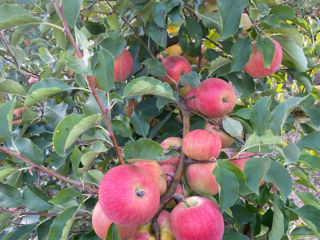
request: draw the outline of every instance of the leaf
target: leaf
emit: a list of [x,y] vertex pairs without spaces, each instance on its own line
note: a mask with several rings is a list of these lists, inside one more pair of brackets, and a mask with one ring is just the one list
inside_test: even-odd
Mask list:
[[99,154],[99,153],[106,152],[107,152],[107,150],[102,141],[96,141],[91,144],[90,148],[86,149],[86,152],[83,154],[82,155],[80,160],[84,168],[87,169],[92,162]]
[[274,211],[273,214],[272,228],[268,236],[270,240],[280,240],[281,238],[284,234],[284,218],[283,214],[279,208],[276,202],[273,202]]
[[296,17],[294,12],[292,8],[288,6],[282,5],[277,5],[271,9],[270,13],[276,14],[279,18],[280,19],[291,19]]
[[307,67],[308,63],[307,60],[302,48],[297,45],[293,40],[288,37],[281,35],[276,35],[271,37],[278,41],[281,46],[283,51],[290,59],[298,70],[302,72],[304,72],[309,68]]
[[166,76],[166,71],[162,63],[158,61],[151,58],[149,58],[144,61],[144,62],[141,63],[147,67],[149,73],[154,76]]
[[315,196],[308,192],[296,191],[295,192],[295,193],[300,199],[304,204],[305,205],[311,205],[319,209],[320,209],[320,204],[318,200]]
[[314,125],[319,128],[320,126],[320,106],[318,105],[314,105],[316,106],[302,106],[302,109],[307,113],[311,120]]
[[53,139],[53,143],[55,151],[58,155],[63,156],[64,156],[65,152],[65,148],[68,135],[69,137],[70,132],[73,128],[75,126],[83,119],[83,116],[79,114],[71,114],[62,119],[57,126],[54,132]]
[[70,161],[72,165],[72,169],[74,176],[75,174],[76,180],[80,180],[79,177],[80,177],[79,170],[80,158],[81,160],[82,152],[77,148],[79,147],[75,146],[74,151],[71,155],[70,157]]
[[114,60],[113,56],[108,50],[101,47],[98,53],[98,62],[94,69],[94,72],[97,78],[98,84],[100,88],[108,92],[112,89],[114,85],[114,80],[113,82],[114,77],[113,72],[114,74],[113,68],[114,70]]
[[282,196],[284,200],[286,200],[292,190],[292,185],[293,185],[291,177],[288,171],[284,166],[279,163],[275,161],[271,161],[270,169],[267,173],[265,178],[267,182],[271,182],[275,184],[279,189]]
[[246,184],[250,190],[251,190],[258,195],[259,195],[259,184],[268,171],[271,163],[269,158],[258,158],[254,157],[249,159],[245,162],[244,171],[244,172],[246,179]]
[[200,84],[201,77],[197,72],[193,71],[187,74],[183,74],[183,75],[180,79],[180,81],[181,85],[185,85],[188,84],[192,87],[198,87]]
[[231,72],[236,72],[242,70],[246,63],[249,61],[251,52],[252,52],[252,46],[251,41],[248,37],[237,40],[235,43],[234,43],[231,49],[231,53],[233,57],[233,59],[231,65]]
[[148,160],[163,161],[168,159],[168,156],[164,155],[164,151],[162,147],[156,142],[146,138],[140,138],[139,140],[132,142],[132,141],[125,144],[124,152],[126,159],[143,159]]
[[300,156],[300,157],[299,161],[304,162],[302,163],[306,164],[312,168],[318,168],[316,169],[320,170],[320,158],[317,156],[307,155],[304,155]]
[[78,211],[78,207],[72,207],[62,212],[59,216],[54,219],[52,224],[51,225],[49,233],[47,240],[66,240],[68,239],[68,235],[69,233],[75,217],[76,212]]
[[299,141],[297,144],[298,147],[303,148],[310,148],[315,150],[320,151],[320,140],[319,142],[320,136],[320,131],[317,131],[307,135],[301,139]]
[[234,239],[239,240],[249,240],[249,238],[245,235],[242,234],[238,232],[227,232],[229,233],[225,233],[222,240],[236,240]]
[[8,4],[2,3],[0,7],[0,23],[7,21],[9,19],[14,16],[19,15],[29,14],[27,10],[26,10],[20,6],[15,4]]
[[76,24],[78,17],[80,13],[80,10],[82,3],[83,0],[68,0],[66,1],[62,1],[62,9],[65,16],[67,22],[70,27],[73,28]]
[[29,90],[25,101],[25,105],[28,107],[33,105],[50,96],[69,89],[70,88],[68,84],[61,80],[54,78],[48,78],[35,83],[32,86]]
[[32,211],[42,211],[50,209],[53,206],[48,203],[49,197],[43,192],[39,189],[35,187],[30,186],[26,186],[24,189],[23,194],[23,204]]
[[259,99],[257,103],[253,106],[251,114],[251,122],[254,129],[257,134],[257,135],[261,136],[265,132],[269,125],[270,119],[270,114],[271,98],[269,97],[263,97]]
[[15,106],[16,101],[14,98],[13,100],[5,102],[1,104],[0,105],[0,137],[6,141],[11,141],[12,139],[12,126],[13,114],[13,110]]
[[119,116],[114,117],[111,122],[112,128],[113,129],[115,133],[119,134],[124,137],[131,137],[132,135],[132,131],[130,125],[130,119],[127,117],[123,115],[119,115]]
[[157,2],[159,3],[156,3],[153,9],[154,21],[157,26],[161,28],[166,28],[166,10],[164,5],[165,4]]
[[270,127],[275,135],[280,135],[285,122],[289,115],[291,111],[301,103],[305,98],[295,97],[294,98],[290,98],[281,103],[277,106],[274,109],[271,114],[271,118]]
[[243,128],[240,122],[236,120],[231,118],[226,117],[224,118],[223,119],[222,124],[225,131],[229,134],[234,137],[241,136],[241,134],[243,130]]
[[214,60],[210,62],[210,66],[209,69],[210,71],[209,76],[217,70],[227,64],[231,62],[231,60],[223,57],[219,57]]
[[16,188],[6,184],[1,183],[0,186],[0,207],[7,208],[17,207],[21,206],[22,202],[22,198],[19,190]]
[[202,36],[203,34],[201,26],[194,18],[188,17],[186,19],[186,29],[187,31],[191,42],[193,42],[195,47],[199,47],[202,41]]
[[303,47],[303,35],[301,34],[300,33],[296,27],[291,25],[287,23],[283,23],[283,21],[278,27],[270,29],[265,30],[270,33],[281,33],[293,40],[298,46]]
[[107,17],[107,21],[112,30],[119,31],[121,30],[121,26],[119,22],[118,15],[115,13],[113,13]]
[[120,240],[120,238],[118,234],[118,230],[116,224],[112,223],[109,227],[108,232],[106,238],[106,240]]
[[50,200],[49,199],[49,203],[56,205],[62,205],[72,199],[76,197],[82,196],[80,195],[82,194],[78,191],[73,190],[75,189],[70,188],[66,188],[58,192],[56,196]]
[[288,144],[283,150],[285,158],[285,164],[291,164],[296,163],[299,159],[300,155],[300,151],[298,147],[294,143],[290,142]]
[[20,138],[15,140],[15,144],[20,154],[33,162],[38,165],[42,165],[44,158],[42,150],[29,139],[27,138]]
[[174,99],[172,89],[168,83],[164,82],[161,81],[151,77],[139,77],[129,82],[126,86],[123,93],[124,96],[143,95],[147,95],[145,94],[160,96],[172,99]]
[[215,29],[219,32],[220,32],[223,26],[222,25],[222,21],[219,13],[217,12],[212,12],[207,14],[201,15],[200,14],[201,21],[202,19],[203,26],[209,29]]
[[67,66],[69,68],[77,73],[82,74],[84,74],[89,76],[93,76],[92,68],[91,66],[91,62],[89,59],[81,58],[76,58],[76,57],[69,54],[65,54],[62,59],[62,60]]
[[[304,206],[296,210],[291,209],[300,216],[308,225],[310,228],[312,225],[312,229],[315,233],[315,234],[319,234],[320,232],[320,209],[317,208],[313,206],[307,205]],[[317,232],[314,231],[315,229]]]
[[37,224],[26,224],[21,226],[17,229],[14,232],[8,239],[9,240],[20,240],[27,239],[30,234],[34,231],[37,226]]
[[39,51],[40,60],[41,59],[43,63],[47,64],[51,64],[51,63],[55,62],[55,59],[51,54],[47,48],[43,47],[41,47],[41,49],[40,47],[38,51]]
[[25,96],[26,94],[24,87],[22,85],[15,81],[13,80],[7,79],[1,82],[0,83],[0,92],[14,94],[18,95]]
[[268,38],[260,38],[262,37],[258,38],[258,43],[257,41],[256,47],[261,53],[263,56],[264,67],[269,69],[272,63],[275,52],[275,44]]
[[73,126],[67,137],[64,148],[64,151],[69,148],[80,135],[89,129],[96,126],[100,125],[102,118],[100,114],[92,114],[94,115],[90,115],[80,120],[77,124]]
[[148,119],[142,112],[142,111],[135,110],[132,115],[130,119],[131,124],[132,123],[135,133],[141,136],[146,137],[147,137],[148,133],[149,133],[150,127]]
[[220,15],[222,20],[223,26],[220,36],[221,40],[227,39],[229,37],[233,36],[238,30],[243,9],[249,5],[249,4],[247,0],[240,0],[236,1],[230,0],[224,0],[222,1],[218,1],[218,11]]
[[121,36],[119,31],[115,31],[117,32],[112,32],[110,33],[108,38],[104,40],[101,44],[101,48],[102,47],[110,51],[114,57],[115,58],[121,55],[121,54],[125,48],[126,44],[126,40]]
[[161,28],[158,26],[153,22],[152,21],[149,25],[148,30],[148,34],[154,42],[158,44],[160,47],[165,48],[166,48],[167,44],[167,29],[165,28]]
[[17,15],[10,18],[4,22],[0,23],[0,30],[2,30],[15,27],[18,26],[20,26],[32,24],[40,24],[44,22],[40,19],[29,15],[23,14],[25,15]]
[[17,168],[7,167],[0,167],[0,181],[2,181],[7,177],[13,173],[19,170],[15,169]]

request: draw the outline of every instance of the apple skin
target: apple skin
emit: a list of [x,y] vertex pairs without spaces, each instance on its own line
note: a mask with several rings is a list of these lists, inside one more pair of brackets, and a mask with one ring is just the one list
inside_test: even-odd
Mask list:
[[181,55],[183,52],[179,44],[175,44],[171,46],[166,48],[165,51],[165,52],[168,56],[175,55]]
[[186,177],[188,184],[190,188],[198,192],[213,195],[217,194],[219,191],[219,186],[217,182],[216,181],[215,177],[212,173],[212,172],[216,165],[216,163],[198,163],[194,164],[190,164],[186,169]]
[[170,224],[170,214],[168,211],[164,210],[162,210],[159,216],[158,215],[157,221],[160,227],[160,239],[163,240],[173,240],[176,238],[174,238]]
[[17,108],[13,110],[13,114],[18,117],[22,116],[22,114],[26,109],[26,108],[24,105],[23,107]]
[[234,142],[235,141],[234,138],[233,138],[221,130],[219,129],[215,129],[214,125],[211,124],[207,122],[204,128],[204,130],[205,130],[211,133],[214,132],[218,134],[221,140],[222,146],[222,148],[226,148],[231,146]]
[[133,165],[122,165],[110,169],[104,176],[100,184],[98,196],[101,207],[106,216],[114,223],[125,226],[134,226],[143,224],[149,221],[154,215],[159,207],[160,199],[160,192],[158,184],[151,174],[147,173],[143,168]]
[[185,96],[184,98],[187,99],[193,97],[195,98],[193,98],[191,99],[186,102],[186,106],[192,110],[195,111],[197,111],[195,96],[196,94],[197,88],[195,87],[193,88],[191,88]]
[[161,195],[167,190],[167,186],[166,177],[162,170],[162,169],[158,163],[159,162],[153,161],[140,161],[136,163],[135,164],[135,165],[144,169],[144,171],[145,171],[151,174],[158,184],[160,192],[160,196]]
[[213,157],[216,158],[219,156],[221,149],[221,141],[219,135],[216,133],[210,133],[207,131],[201,129],[197,129],[190,132],[183,138],[182,149],[186,156],[193,159],[201,161],[202,160],[208,160]]
[[197,88],[195,102],[196,102],[196,106],[199,111],[205,115],[209,117],[221,117],[231,112],[234,107],[236,103],[237,97],[235,92],[232,86],[225,81],[221,79],[217,78],[209,78],[201,82],[199,87]]
[[138,230],[138,226],[125,226],[117,225],[118,233],[119,236],[121,240],[128,240],[136,235]]
[[[181,146],[182,144],[182,139],[178,137],[169,137],[161,142],[160,145],[166,150],[168,150],[172,148],[173,147],[177,147],[177,148]],[[176,157],[171,157],[167,160],[159,162],[160,166],[170,164],[176,166],[178,166],[180,157],[178,156]]]
[[272,39],[271,40],[275,45],[275,51],[271,66],[268,68],[265,67],[262,53],[256,48],[256,42],[253,43],[253,48],[251,53],[250,58],[246,65],[244,66],[244,70],[251,76],[254,78],[260,78],[272,75],[274,73],[278,70],[282,61],[282,50],[281,46],[276,40]]
[[205,198],[197,196],[193,196],[186,199],[187,204],[188,203],[189,207],[183,202],[181,202],[175,207],[171,213],[170,221],[172,230],[177,240],[188,240],[192,239],[203,240],[221,240],[223,236],[224,230],[224,221],[219,209],[213,202]]
[[192,70],[191,66],[187,59],[179,55],[172,55],[162,60],[162,64],[163,64],[167,73],[167,76],[163,77],[164,81],[169,83],[171,86],[175,86],[174,80],[177,84],[178,84],[182,75],[190,73]]
[[28,81],[30,84],[33,83],[34,83],[39,81],[38,77],[30,77]]
[[99,202],[97,202],[93,210],[92,215],[92,225],[95,232],[97,236],[101,239],[105,239],[107,235],[108,231],[109,228],[112,223],[112,221],[106,217],[102,210],[100,205]]
[[155,236],[151,234],[151,227],[152,227],[150,222],[144,225],[139,226],[137,233],[134,237],[133,237],[128,240],[156,240]]
[[120,82],[126,80],[130,75],[133,69],[133,59],[130,53],[127,49],[126,49],[125,48],[121,55],[114,59],[114,82]]

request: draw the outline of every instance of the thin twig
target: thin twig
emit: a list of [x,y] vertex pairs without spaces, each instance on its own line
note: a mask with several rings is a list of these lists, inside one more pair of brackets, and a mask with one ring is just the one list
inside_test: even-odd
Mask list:
[[11,151],[5,148],[0,146],[0,151],[8,155],[16,158],[28,164],[34,168],[35,168],[47,174],[55,177],[61,180],[71,184],[75,185],[84,189],[92,193],[97,194],[98,192],[98,190],[89,186],[85,185],[82,183],[68,178],[53,171],[47,169],[36,164],[30,160],[17,153]]
[[258,35],[262,34],[261,33],[261,31],[258,26],[257,26],[255,21],[251,16],[249,12],[248,8],[245,8],[244,10],[245,12],[248,16]]
[[[53,213],[35,212],[25,212],[18,210],[20,209],[12,210],[0,208],[0,212],[3,213],[9,213],[16,214],[21,216],[32,215],[44,216],[51,217],[55,217],[60,215],[57,213]],[[89,217],[93,214],[85,213],[77,213],[76,216],[83,217]]]
[[282,5],[292,2],[292,0],[287,0],[282,2],[276,3],[270,7],[274,7],[278,5]]
[[80,11],[81,13],[90,9],[97,3],[99,2],[97,1],[98,2],[94,2],[90,4],[86,7],[80,10],[82,11]]
[[[32,71],[24,67],[20,66],[21,70],[22,70],[32,75],[32,76],[39,77],[39,74]],[[12,63],[15,64],[14,61],[8,58],[4,55],[0,53],[0,56],[7,61]]]

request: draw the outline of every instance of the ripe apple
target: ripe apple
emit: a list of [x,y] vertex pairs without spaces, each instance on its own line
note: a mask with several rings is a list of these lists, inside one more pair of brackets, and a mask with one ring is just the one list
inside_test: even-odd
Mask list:
[[190,63],[183,57],[179,55],[172,55],[162,60],[162,63],[167,73],[167,76],[163,77],[163,80],[169,83],[170,85],[175,86],[174,80],[177,84],[178,84],[182,75],[190,73],[192,70]]
[[[174,147],[178,148],[179,147],[182,145],[182,139],[178,137],[169,137],[161,142],[160,144],[165,150],[169,150]],[[165,165],[170,164],[176,166],[178,166],[179,162],[179,156],[175,157],[171,157],[167,160],[159,162],[160,165]]]
[[197,129],[190,132],[183,138],[182,147],[182,149],[186,156],[193,159],[198,160],[208,160],[213,157],[216,158],[219,156],[221,149],[221,141],[219,135],[216,133],[210,133],[207,131],[201,129]]
[[215,177],[212,173],[212,172],[216,165],[216,163],[198,163],[194,164],[190,164],[186,169],[186,177],[188,184],[190,188],[198,192],[202,193],[206,193],[212,195],[216,195],[219,191],[219,186],[217,182],[216,181]]
[[30,84],[33,83],[34,83],[39,81],[38,77],[30,77],[28,81]]
[[219,129],[215,129],[214,125],[213,125],[208,122],[207,122],[204,128],[204,130],[205,130],[212,133],[213,132],[217,133],[219,136],[221,140],[222,146],[222,148],[226,148],[231,146],[234,142],[235,141],[234,138],[233,138],[221,130]]
[[271,75],[276,72],[279,68],[282,61],[282,50],[281,46],[276,40],[272,39],[271,40],[275,45],[275,51],[272,62],[271,66],[267,69],[264,65],[264,61],[262,53],[256,48],[256,42],[253,43],[253,48],[251,53],[250,58],[246,65],[244,66],[244,70],[251,76],[254,78],[260,78],[265,77]]
[[125,226],[132,226],[144,224],[152,218],[158,209],[160,201],[160,192],[158,184],[151,174],[147,172],[142,168],[134,165],[122,165],[110,169],[104,176],[100,184],[98,196],[101,207],[106,216],[114,223]]
[[158,163],[159,162],[153,161],[138,161],[140,162],[136,162],[135,165],[144,169],[144,171],[145,171],[151,174],[153,178],[158,184],[160,192],[160,196],[161,195],[165,192],[167,188],[167,184],[166,177],[162,170],[162,169]]
[[205,198],[197,196],[193,196],[186,199],[186,203],[181,202],[175,207],[171,213],[170,221],[172,230],[177,240],[188,240],[192,239],[211,240],[221,240],[223,236],[224,230],[224,221],[219,209],[213,202]]
[[158,215],[157,221],[160,227],[160,239],[163,240],[173,240],[176,238],[174,238],[170,224],[170,214],[168,211],[164,210],[162,210],[159,216]]
[[196,87],[192,88],[191,88],[185,96],[185,99],[189,99],[189,98],[193,97],[193,98],[187,101],[186,104],[187,107],[194,111],[197,111],[196,103],[195,98],[196,93],[197,89]]
[[12,121],[12,124],[20,124],[22,121],[22,119],[19,119]]
[[138,226],[125,226],[117,225],[118,233],[119,236],[121,240],[128,240],[136,235],[138,230]]
[[217,78],[209,78],[202,82],[201,82],[199,87],[197,88],[195,102],[196,102],[196,106],[199,111],[205,115],[209,117],[220,117],[225,115],[231,112],[234,107],[236,103],[237,98],[234,90],[232,86],[225,81],[221,79]]
[[17,108],[13,110],[13,114],[18,117],[22,116],[22,113],[26,110],[26,106],[22,106],[24,107]]
[[114,82],[120,82],[126,80],[130,75],[133,69],[133,59],[130,53],[127,49],[126,49],[125,48],[121,55],[114,59]]
[[92,225],[95,232],[97,236],[101,239],[106,239],[106,238],[108,231],[109,228],[112,223],[112,221],[107,218],[103,212],[99,203],[100,202],[97,202],[93,210],[92,215]]

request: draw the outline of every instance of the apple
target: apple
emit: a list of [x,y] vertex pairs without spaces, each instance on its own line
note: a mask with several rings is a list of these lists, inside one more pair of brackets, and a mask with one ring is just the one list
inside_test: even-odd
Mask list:
[[106,238],[108,231],[109,228],[112,223],[112,221],[106,217],[102,210],[100,205],[99,202],[97,202],[93,210],[92,215],[92,225],[95,232],[97,236],[101,239],[106,239]]
[[39,81],[38,77],[30,77],[28,81],[30,84],[33,83],[34,83]]
[[[169,150],[174,147],[179,148],[177,147],[181,147],[182,143],[182,139],[178,137],[169,137],[161,142],[160,144],[165,150]],[[159,162],[160,165],[165,165],[170,164],[176,166],[178,166],[180,157],[179,156],[175,157],[172,156],[167,160]]]
[[158,209],[160,201],[160,192],[158,184],[151,174],[147,172],[142,168],[134,165],[122,165],[110,169],[104,176],[100,184],[98,196],[101,207],[106,216],[114,223],[125,226],[132,226],[144,224],[152,218]]
[[165,49],[165,53],[169,56],[174,55],[181,55],[183,52],[179,44],[175,44],[171,46],[170,46]]
[[24,107],[17,108],[13,110],[13,114],[18,117],[22,116],[22,113],[26,110],[26,106],[22,106]]
[[219,186],[212,172],[216,165],[216,163],[198,163],[194,164],[191,164],[187,166],[185,175],[189,186],[190,186],[190,188],[198,192],[206,194],[214,195],[218,193],[219,191]]
[[222,148],[226,148],[231,146],[234,142],[235,141],[233,137],[230,136],[221,130],[219,129],[215,129],[215,127],[214,125],[207,122],[205,125],[204,130],[205,130],[212,133],[213,132],[217,133],[219,136],[221,140],[222,146]]
[[219,209],[213,202],[205,198],[198,196],[193,196],[186,199],[186,204],[185,202],[181,202],[175,207],[171,213],[170,222],[173,233],[177,240],[188,240],[192,239],[203,240],[221,240],[223,236],[224,230],[224,221]]
[[121,240],[128,240],[136,235],[138,230],[138,226],[125,226],[117,225],[118,233],[119,236]]
[[209,78],[201,82],[199,87],[197,88],[195,102],[196,102],[196,106],[199,111],[205,115],[209,117],[221,117],[231,112],[235,105],[237,99],[236,94],[233,88],[230,84],[223,80],[218,78]]
[[264,65],[264,61],[262,53],[256,48],[256,42],[253,43],[253,48],[249,60],[244,67],[244,69],[248,74],[254,78],[260,78],[272,75],[274,73],[278,70],[282,61],[282,50],[281,46],[276,40],[272,39],[271,40],[275,45],[275,51],[271,65],[268,69]]
[[114,82],[120,82],[126,80],[130,75],[133,69],[133,59],[130,53],[127,49],[123,49],[125,50],[121,53],[121,55],[114,59]]
[[150,222],[144,225],[139,226],[137,234],[133,237],[128,240],[156,240],[155,236],[152,234],[151,233],[151,229],[152,227]]
[[182,147],[182,149],[186,156],[193,159],[198,160],[208,160],[213,157],[216,158],[219,156],[221,149],[221,141],[219,135],[216,133],[209,133],[208,131],[200,129],[198,129],[190,132],[183,138]]
[[26,46],[27,46],[31,43],[27,40],[24,41],[26,42],[24,42]]
[[191,87],[189,84],[185,84],[185,85],[179,88],[179,93],[180,97],[185,98],[186,94],[190,91]]
[[170,214],[168,211],[164,210],[162,210],[159,216],[158,215],[157,221],[160,227],[160,239],[163,240],[173,240],[176,238],[174,238],[170,224]]
[[242,34],[247,34],[247,31],[252,25],[251,19],[249,17],[246,13],[242,13],[242,14],[240,22],[240,26],[242,27]]
[[185,96],[185,99],[189,99],[189,98],[193,97],[193,98],[187,101],[186,104],[187,107],[194,111],[197,111],[196,103],[195,98],[196,93],[197,89],[196,87],[192,88],[191,88]]
[[172,55],[165,58],[161,61],[167,73],[167,76],[163,77],[163,80],[173,86],[175,86],[175,82],[178,84],[182,75],[190,73],[192,70],[190,63],[183,57],[179,55]]
[[153,161],[138,161],[140,162],[136,162],[135,165],[144,169],[144,171],[145,171],[151,174],[153,178],[158,184],[160,192],[160,196],[161,195],[167,190],[167,184],[166,177],[162,170],[162,169],[158,163],[159,162]]
[[22,121],[22,119],[20,119],[12,121],[12,124],[20,124]]

